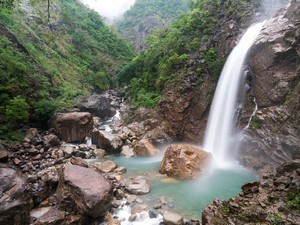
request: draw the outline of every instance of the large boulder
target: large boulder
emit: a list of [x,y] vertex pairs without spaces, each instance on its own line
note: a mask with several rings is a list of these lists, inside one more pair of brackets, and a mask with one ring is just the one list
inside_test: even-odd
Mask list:
[[0,224],[12,225],[19,224],[28,224],[29,214],[31,206],[31,199],[28,186],[24,178],[19,175],[15,170],[4,166],[0,164]]
[[167,175],[174,178],[183,180],[196,178],[203,170],[211,157],[210,154],[201,149],[189,144],[173,144],[168,147],[165,153],[163,160],[162,160],[159,172]]
[[120,151],[120,149],[123,143],[119,136],[110,133],[105,131],[101,131],[97,130],[98,131],[94,131],[92,135],[92,141],[97,147],[109,152],[115,152]]
[[68,211],[72,211],[79,212],[80,214],[94,218],[104,215],[110,207],[111,202],[113,195],[113,186],[104,176],[92,169],[78,166],[74,165],[66,165],[61,175],[57,192],[58,197],[62,208]]
[[136,155],[141,156],[153,156],[159,153],[159,149],[154,146],[150,140],[142,139],[142,140],[135,143],[133,147],[133,150]]
[[299,29],[300,17],[300,1],[293,0],[289,5],[281,10],[272,18],[268,20],[253,46],[250,55],[250,63],[253,75],[250,91],[248,97],[244,115],[249,115],[242,120],[245,127],[255,109],[253,102],[254,96],[258,108],[252,120],[249,128],[243,132],[247,134],[247,138],[242,146],[243,150],[242,161],[248,166],[256,169],[260,169],[271,163],[278,164],[299,158],[300,140],[299,132],[300,122],[300,101],[299,97],[300,89],[300,69],[299,65],[300,61],[300,33]]
[[55,130],[55,131],[62,140],[66,142],[77,142],[82,143],[86,140],[85,139],[90,133],[93,127],[93,120],[91,114],[87,112],[73,112],[69,113],[59,113],[57,114],[52,118],[51,125]]
[[111,108],[109,100],[104,96],[102,95],[91,95],[84,101],[80,107],[80,110],[84,112],[89,112],[94,116],[96,116],[102,118],[102,119],[113,116],[114,115],[114,111]]

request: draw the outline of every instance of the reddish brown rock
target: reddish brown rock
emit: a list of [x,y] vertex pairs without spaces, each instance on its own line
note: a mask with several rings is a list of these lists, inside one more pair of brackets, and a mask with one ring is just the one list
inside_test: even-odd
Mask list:
[[50,135],[46,135],[42,138],[44,139],[44,144],[47,145],[52,146],[50,147],[58,146],[60,144],[60,140],[57,136],[53,134],[48,134]]
[[136,155],[141,156],[153,156],[159,153],[159,149],[154,146],[150,140],[146,140],[144,139],[140,141],[135,143],[133,147],[133,151],[134,151]]
[[57,225],[62,225],[65,219],[65,212],[57,208],[59,207],[40,207],[42,208],[37,208],[31,211],[30,213],[30,217],[31,223],[29,224],[35,225],[46,224]]
[[191,179],[195,178],[200,175],[203,170],[211,157],[210,154],[201,149],[189,144],[173,144],[168,147],[165,153],[164,157],[161,164],[159,172],[161,173],[177,179]]
[[88,168],[88,162],[79,157],[76,157],[72,156],[72,158],[70,160],[71,164],[79,166]]
[[119,136],[112,134],[109,133],[105,131],[95,131],[94,133],[93,131],[92,138],[93,144],[94,144],[99,148],[106,150],[104,151],[113,152],[120,151],[120,149],[123,143]]
[[92,117],[90,113],[82,112],[73,112],[69,113],[62,113],[56,114],[53,118],[51,122],[51,126],[55,129],[55,131],[62,140],[66,142],[77,142],[82,143],[86,140],[85,139],[90,133],[93,127],[93,121]]
[[20,224],[20,225],[28,223],[29,216],[29,212],[31,207],[31,200],[28,186],[24,178],[19,175],[15,170],[4,166],[0,164],[0,224],[13,225]]
[[250,127],[246,130],[247,134],[247,142],[241,146],[245,148],[241,152],[243,153],[242,160],[245,165],[256,169],[260,169],[271,163],[281,164],[299,158],[300,140],[299,130],[300,124],[300,69],[299,65],[300,39],[299,25],[300,21],[300,1],[292,0],[290,4],[269,20],[267,21],[252,48],[250,56],[250,64],[253,74],[251,87],[245,109],[247,117],[243,118],[245,125],[254,111],[253,98],[255,97],[258,109],[252,120]]
[[74,165],[66,165],[61,175],[57,192],[58,197],[60,201],[61,207],[65,210],[79,212],[80,214],[96,218],[105,214],[110,207],[113,193],[113,187],[111,183],[104,178],[104,176],[92,169],[88,168],[81,167]]

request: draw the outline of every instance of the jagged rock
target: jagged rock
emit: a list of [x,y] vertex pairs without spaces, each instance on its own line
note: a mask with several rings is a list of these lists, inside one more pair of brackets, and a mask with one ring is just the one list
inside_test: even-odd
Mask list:
[[0,164],[0,224],[14,225],[17,224],[27,224],[29,219],[29,214],[31,206],[31,196],[29,191],[29,187],[26,182],[24,178],[19,175],[16,170],[12,169]]
[[106,152],[105,150],[101,149],[95,149],[94,152],[95,157],[98,158],[103,158],[105,156]]
[[300,121],[300,102],[299,98],[300,88],[300,69],[299,65],[300,39],[299,25],[300,19],[300,2],[296,0],[292,0],[288,6],[281,10],[272,18],[268,20],[253,46],[250,55],[250,62],[253,75],[253,80],[249,94],[244,115],[249,115],[242,118],[243,124],[247,124],[248,120],[254,109],[252,102],[253,97],[255,97],[258,109],[249,129],[247,131],[247,138],[242,145],[243,148],[241,160],[249,167],[257,167],[254,169],[260,169],[271,163],[279,164],[285,162],[296,159],[299,155],[300,143],[299,133]]
[[34,225],[47,224],[56,225],[60,225],[64,222],[65,218],[65,212],[61,210],[57,207],[40,207],[42,208],[37,208],[32,210],[30,213],[30,218],[31,222],[30,224]]
[[151,141],[143,139],[143,140],[136,142],[133,147],[133,151],[134,151],[136,155],[141,156],[153,156],[159,153],[159,149],[154,146]]
[[50,147],[54,147],[60,145],[60,140],[57,136],[53,134],[48,134],[50,135],[46,135],[43,137],[44,143],[45,145],[49,145]]
[[42,139],[41,140],[41,136],[36,128],[29,128],[26,132],[26,134],[24,140],[25,142],[29,142],[34,145],[39,144],[37,143],[41,143]]
[[208,153],[201,149],[191,145],[187,144],[173,144],[168,147],[165,153],[164,157],[161,164],[159,172],[163,174],[166,174],[171,177],[178,179],[191,179],[195,178],[200,174],[207,164],[211,157]]
[[111,108],[108,100],[105,96],[101,95],[90,95],[86,101],[80,106],[80,110],[84,112],[89,112],[94,116],[101,117],[99,118],[103,119],[107,117],[110,117],[114,115],[114,113]]
[[65,157],[70,157],[74,154],[75,150],[74,146],[69,144],[65,144],[61,145],[59,149],[63,151]]
[[136,177],[130,178],[130,179],[126,181],[125,187],[126,191],[127,191],[131,194],[141,195],[149,193],[151,189],[151,187],[149,183],[147,181],[143,176],[138,176]]
[[93,144],[94,144],[99,148],[103,149],[106,151],[111,152],[115,152],[120,151],[120,149],[123,143],[122,141],[117,135],[111,134],[105,131],[101,131],[97,130],[92,133],[92,138]]
[[52,118],[51,125],[55,130],[55,131],[62,140],[66,142],[77,142],[81,143],[85,141],[85,139],[89,134],[91,131],[93,127],[93,122],[92,117],[90,113],[82,112],[73,112],[69,113],[61,113],[57,114]]
[[81,167],[85,167],[88,168],[88,163],[86,161],[79,157],[75,157],[73,156],[70,160],[71,164],[76,165]]
[[0,150],[0,163],[7,162],[8,160],[8,152],[5,150]]
[[[284,173],[273,172],[269,171],[263,173],[259,182],[255,182],[243,185],[243,192],[228,201],[222,201],[216,200],[205,209],[202,214],[202,225],[217,224],[273,224],[277,221],[282,220],[280,223],[288,225],[299,224],[300,213],[296,205],[291,204],[292,202],[296,202],[299,195],[300,177],[294,167],[297,162],[293,161],[284,164],[281,168],[281,165],[277,170],[281,171],[283,167],[287,169]],[[294,168],[294,170],[290,170],[290,168]]]
[[103,215],[110,208],[110,204],[112,199],[113,192],[113,188],[112,184],[103,177],[104,176],[89,168],[80,167],[75,165],[66,165],[61,175],[57,192],[58,199],[60,200],[60,204],[63,209],[67,211],[73,211],[78,212],[81,214],[96,218]]
[[163,221],[165,225],[181,225],[185,224],[183,222],[183,218],[179,215],[176,213],[168,211],[164,211],[163,216]]
[[129,146],[125,145],[127,146],[122,146],[122,149],[120,155],[125,157],[128,158],[135,156],[135,154],[132,148],[129,147],[131,146]]

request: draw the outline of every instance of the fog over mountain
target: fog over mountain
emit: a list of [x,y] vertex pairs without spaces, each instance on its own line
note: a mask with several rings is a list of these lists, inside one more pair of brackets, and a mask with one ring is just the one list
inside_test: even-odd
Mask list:
[[112,23],[114,19],[118,17],[124,13],[126,11],[134,4],[135,0],[87,0],[80,0],[80,1],[96,11],[105,18],[108,23]]

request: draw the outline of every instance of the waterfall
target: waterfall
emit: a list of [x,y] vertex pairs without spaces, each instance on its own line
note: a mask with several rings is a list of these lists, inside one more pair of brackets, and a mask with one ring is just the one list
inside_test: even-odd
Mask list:
[[259,33],[264,23],[258,23],[248,28],[238,44],[231,52],[225,64],[219,79],[217,87],[214,96],[210,112],[204,140],[204,149],[213,154],[213,165],[220,167],[224,167],[231,164],[233,160],[234,150],[238,145],[239,137],[234,135],[235,131],[235,112],[237,105],[238,98],[241,87],[245,87],[245,77],[243,71],[244,64],[249,50]]

